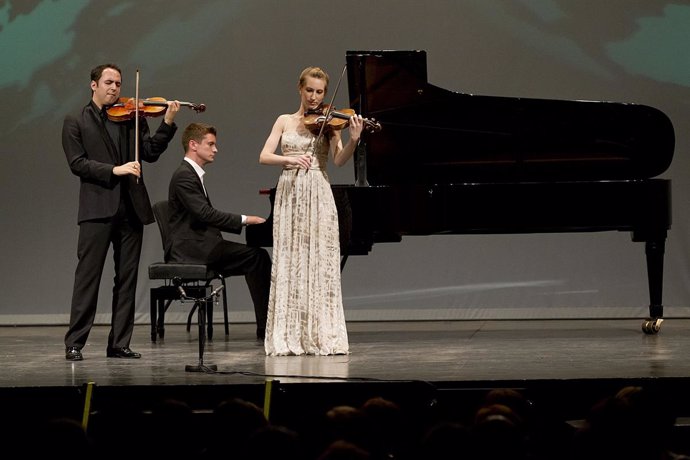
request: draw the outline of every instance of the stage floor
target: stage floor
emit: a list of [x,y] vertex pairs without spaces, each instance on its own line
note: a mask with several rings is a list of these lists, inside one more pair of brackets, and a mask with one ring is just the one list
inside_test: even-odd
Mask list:
[[518,388],[549,404],[555,398],[565,417],[580,418],[592,403],[626,385],[652,385],[677,399],[678,417],[690,417],[690,402],[685,394],[690,382],[690,319],[666,319],[657,335],[645,335],[641,329],[642,319],[611,319],[607,320],[437,321],[413,322],[348,322],[351,354],[346,356],[266,357],[262,345],[254,339],[254,324],[230,324],[230,335],[225,337],[222,324],[215,324],[214,341],[206,344],[202,363],[217,365],[217,373],[188,372],[185,367],[199,365],[199,346],[196,325],[188,334],[184,324],[167,324],[165,339],[152,344],[148,325],[137,325],[131,347],[144,355],[138,361],[104,357],[108,327],[95,327],[83,352],[85,360],[73,363],[64,360],[63,327],[1,327],[0,392],[3,402],[29,400],[83,398],[86,383],[93,382],[101,399],[150,401],[166,397],[180,398],[200,408],[210,409],[219,401],[233,394],[263,404],[267,387],[278,388],[284,401],[305,391],[324,394],[323,405],[350,403],[354,394],[363,397],[386,394],[393,398],[418,398],[421,404],[456,400],[481,397],[489,388]]
[[67,327],[0,327],[0,337],[2,341],[0,387],[78,386],[91,381],[103,386],[168,385],[261,384],[269,378],[286,383],[353,381],[422,381],[440,384],[447,382],[484,382],[591,379],[657,379],[690,377],[690,319],[671,319],[664,322],[658,334],[646,335],[641,330],[642,319],[596,320],[446,321],[403,322],[357,322],[347,323],[352,354],[346,356],[266,357],[261,343],[254,340],[254,324],[230,324],[230,336],[225,336],[222,324],[214,324],[214,340],[206,344],[202,363],[217,365],[218,373],[186,372],[186,365],[199,365],[199,346],[196,324],[189,333],[182,324],[166,325],[166,339],[151,343],[149,327],[137,324],[131,347],[144,355],[138,360],[105,358],[105,349],[108,327],[96,326],[92,331],[81,362],[69,362],[64,359],[63,336]]

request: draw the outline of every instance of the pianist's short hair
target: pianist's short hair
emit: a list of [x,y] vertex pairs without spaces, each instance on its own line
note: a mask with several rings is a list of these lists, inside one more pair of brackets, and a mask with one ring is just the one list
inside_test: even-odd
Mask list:
[[190,140],[194,140],[197,142],[201,142],[206,134],[210,134],[217,135],[217,131],[215,127],[211,125],[203,123],[191,123],[186,127],[182,136],[182,142],[183,148],[186,153]]
[[324,80],[325,82],[325,90],[328,90],[329,77],[327,73],[318,67],[307,67],[301,72],[298,84],[300,89],[304,87],[306,83],[306,78],[311,77]]

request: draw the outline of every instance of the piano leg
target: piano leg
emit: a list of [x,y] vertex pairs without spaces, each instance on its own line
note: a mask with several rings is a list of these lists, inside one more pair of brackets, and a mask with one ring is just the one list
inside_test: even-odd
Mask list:
[[655,238],[637,238],[640,236],[633,233],[633,241],[645,241],[645,252],[646,256],[648,280],[650,304],[649,309],[649,317],[642,323],[642,329],[645,334],[655,334],[659,332],[663,318],[663,306],[662,302],[663,282],[663,269],[666,235],[664,231],[664,234]]

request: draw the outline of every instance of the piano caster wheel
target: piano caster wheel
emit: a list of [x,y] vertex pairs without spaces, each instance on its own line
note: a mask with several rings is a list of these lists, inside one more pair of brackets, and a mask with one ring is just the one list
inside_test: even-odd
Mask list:
[[645,334],[652,335],[658,333],[660,329],[662,322],[664,321],[663,318],[657,318],[653,319],[649,318],[644,321],[642,325],[642,330]]

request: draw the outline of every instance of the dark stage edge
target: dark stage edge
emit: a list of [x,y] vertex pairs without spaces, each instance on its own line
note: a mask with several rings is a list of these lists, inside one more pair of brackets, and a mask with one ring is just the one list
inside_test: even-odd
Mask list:
[[106,327],[95,327],[84,351],[85,361],[65,362],[62,340],[66,328],[51,326],[0,327],[2,341],[0,399],[3,409],[14,420],[30,420],[62,416],[83,419],[88,382],[93,382],[88,414],[94,422],[114,414],[147,414],[168,398],[186,402],[202,420],[223,400],[240,397],[264,407],[267,401],[272,422],[294,426],[320,416],[335,405],[360,405],[371,397],[383,397],[396,402],[417,418],[470,420],[490,389],[509,388],[520,390],[546,418],[562,421],[581,421],[593,404],[627,386],[641,386],[654,391],[663,403],[672,404],[678,429],[687,434],[687,421],[690,417],[690,339],[688,319],[667,319],[658,334],[648,336],[641,331],[642,319],[634,319],[575,320],[368,322],[348,323],[351,349],[350,356],[265,358],[262,346],[254,338],[254,324],[231,324],[229,337],[224,336],[222,324],[215,325],[214,340],[204,350],[204,364],[217,364],[218,373],[185,372],[185,366],[198,363],[198,343],[195,327],[188,333],[182,324],[167,325],[165,339],[152,344],[148,325],[137,325],[131,347],[143,354],[142,360],[105,359]]

